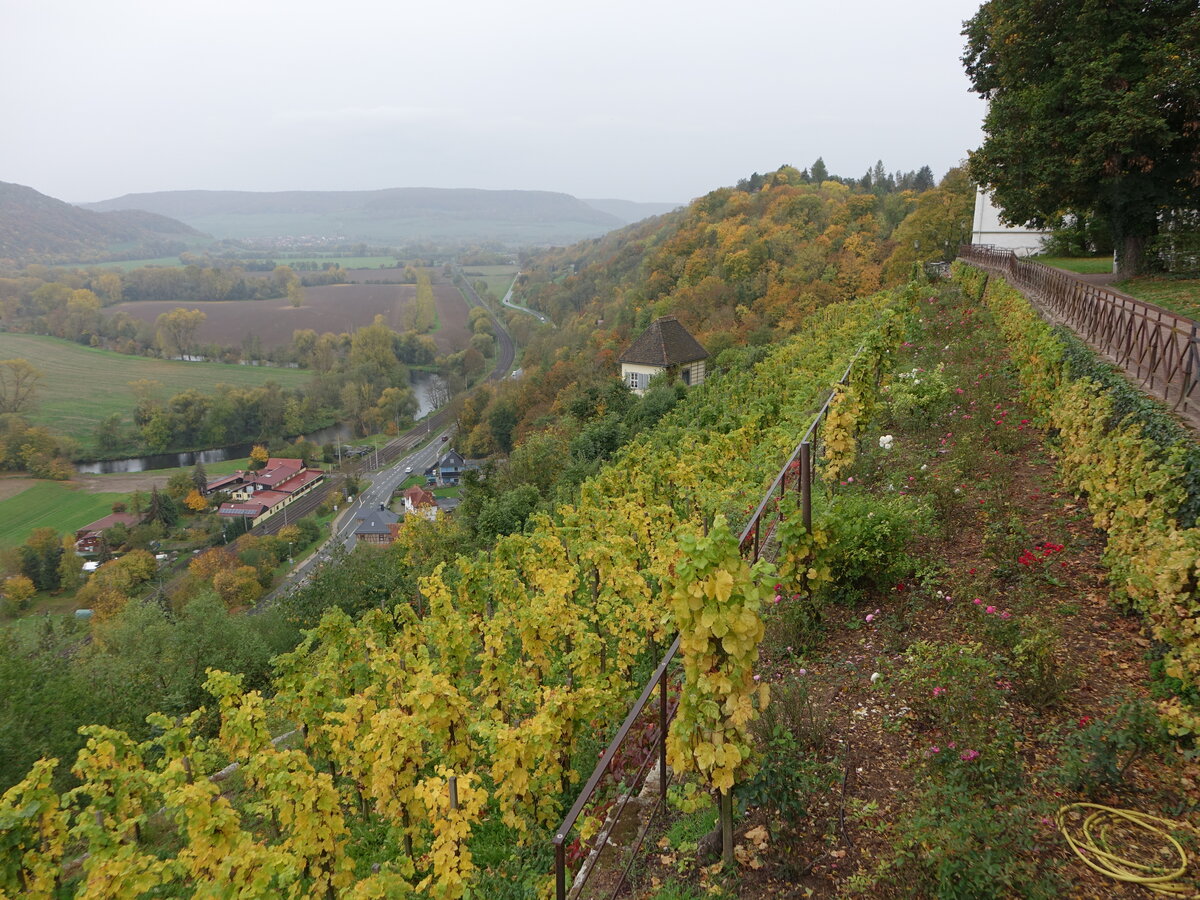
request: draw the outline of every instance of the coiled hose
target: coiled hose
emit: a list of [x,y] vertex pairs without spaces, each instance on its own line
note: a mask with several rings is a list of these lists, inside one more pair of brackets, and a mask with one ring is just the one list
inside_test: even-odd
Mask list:
[[[1192,885],[1179,882],[1188,868],[1188,857],[1181,843],[1170,831],[1195,830],[1191,825],[1154,816],[1134,810],[1126,810],[1090,803],[1075,803],[1062,806],[1056,815],[1056,823],[1070,846],[1083,862],[1095,871],[1115,880],[1140,885],[1150,890],[1173,897],[1200,896]],[[1174,866],[1150,861],[1154,856],[1169,857],[1173,855],[1178,862]],[[1082,821],[1068,821],[1068,817],[1082,817]],[[1138,859],[1129,858],[1129,853],[1137,853]]]

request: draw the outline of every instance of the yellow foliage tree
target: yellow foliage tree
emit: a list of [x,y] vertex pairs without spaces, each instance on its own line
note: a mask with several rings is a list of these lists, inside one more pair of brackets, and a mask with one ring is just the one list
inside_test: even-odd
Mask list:
[[212,579],[213,587],[229,607],[247,606],[253,603],[262,595],[263,589],[258,580],[256,568],[249,566],[240,566],[233,569],[228,569],[217,572]]
[[3,584],[5,597],[14,605],[15,609],[25,609],[30,601],[36,593],[36,589],[31,579],[23,575],[15,575],[5,579]]
[[249,467],[253,470],[261,469],[266,465],[270,458],[268,448],[263,445],[254,445],[249,456]]

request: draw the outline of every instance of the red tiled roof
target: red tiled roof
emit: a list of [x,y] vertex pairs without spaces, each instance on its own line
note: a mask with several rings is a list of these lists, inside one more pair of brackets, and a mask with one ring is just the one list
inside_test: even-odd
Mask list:
[[228,485],[241,483],[245,476],[244,472],[239,471],[232,474],[218,477],[210,481],[206,485],[206,491],[211,492],[219,490]]
[[251,480],[255,483],[269,488],[274,487],[299,473],[303,467],[303,461],[296,459],[282,459],[270,458],[263,469],[251,475]]
[[141,520],[138,516],[127,513],[113,513],[76,530],[77,537],[90,532],[99,532],[118,524],[123,524],[130,527],[138,524]]
[[287,479],[275,485],[275,490],[287,493],[294,493],[301,490],[310,484],[321,479],[324,475],[323,470],[312,470],[310,469],[293,475]]
[[402,496],[414,506],[425,506],[434,505],[435,501],[434,495],[417,485],[414,485],[403,492]]
[[252,502],[264,505],[267,508],[272,508],[290,497],[290,492],[279,491],[275,490],[262,490],[254,493]]

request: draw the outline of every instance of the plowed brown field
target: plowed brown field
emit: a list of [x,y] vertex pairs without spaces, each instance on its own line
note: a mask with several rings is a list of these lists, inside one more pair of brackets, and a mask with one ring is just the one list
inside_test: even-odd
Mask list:
[[[404,331],[405,311],[415,298],[416,286],[407,284],[345,284],[305,288],[305,304],[295,309],[284,299],[182,303],[171,301],[151,301],[123,303],[109,308],[106,312],[122,311],[135,318],[153,324],[159,315],[179,307],[202,310],[208,316],[197,335],[199,342],[238,346],[248,335],[256,335],[265,348],[289,343],[295,330],[311,329],[320,334],[349,332],[371,323],[376,315],[382,315],[386,324],[394,330]],[[441,328],[434,336],[440,350],[445,353],[465,349],[471,336],[467,322],[468,307],[460,292],[452,284],[435,284],[434,291]]]

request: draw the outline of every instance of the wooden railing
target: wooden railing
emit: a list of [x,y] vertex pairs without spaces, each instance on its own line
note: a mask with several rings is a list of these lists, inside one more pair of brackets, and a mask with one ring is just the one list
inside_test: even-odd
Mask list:
[[1104,356],[1116,364],[1149,393],[1180,414],[1194,419],[1198,413],[1196,393],[1200,376],[1200,347],[1197,342],[1200,325],[1196,322],[1165,309],[1083,281],[1067,273],[1015,255],[1012,251],[966,244],[960,248],[959,259],[1003,276],[1053,319],[1065,325]]

